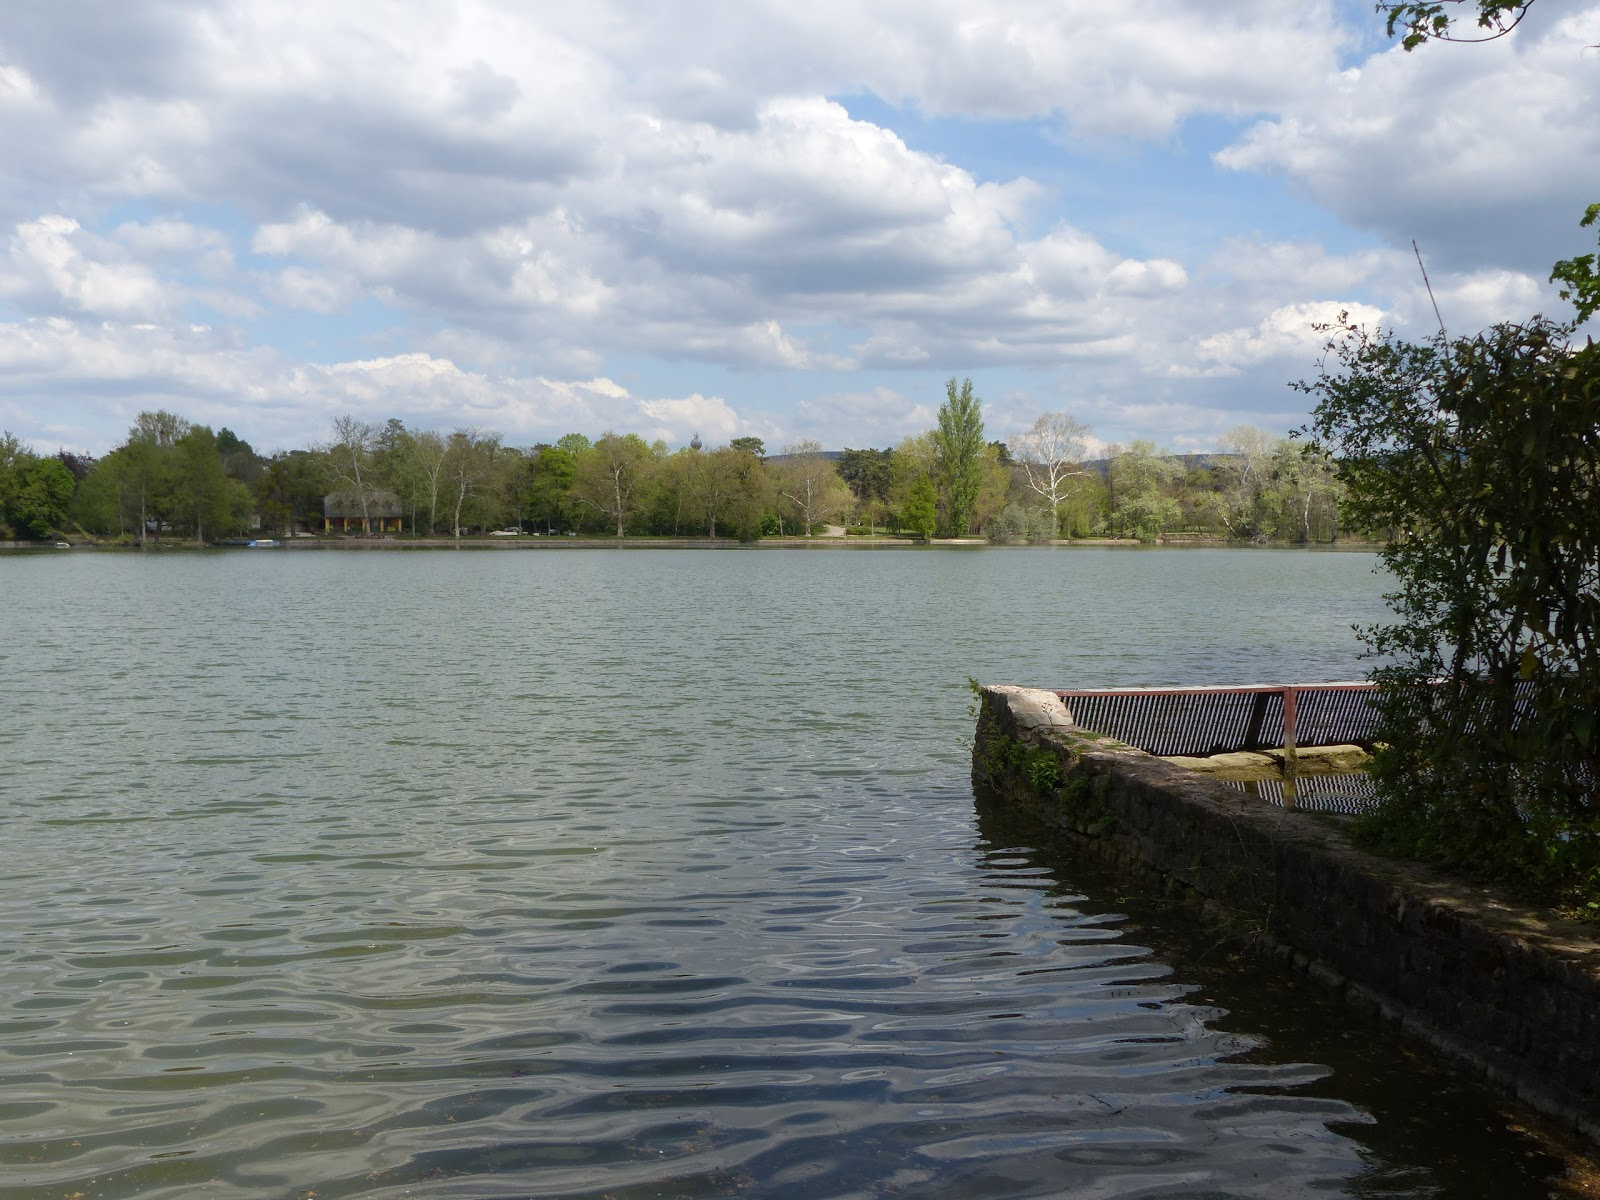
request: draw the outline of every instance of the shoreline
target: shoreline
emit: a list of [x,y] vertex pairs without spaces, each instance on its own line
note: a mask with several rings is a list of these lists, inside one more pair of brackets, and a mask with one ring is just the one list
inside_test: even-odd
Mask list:
[[388,551],[427,550],[484,550],[499,551],[576,549],[759,550],[1065,550],[1090,549],[1177,550],[1232,549],[1262,551],[1377,552],[1385,543],[1353,540],[1317,544],[1181,539],[1142,543],[1134,539],[1061,539],[1046,543],[993,543],[981,538],[938,539],[923,541],[897,537],[784,537],[745,542],[729,538],[606,537],[602,538],[528,535],[515,538],[375,537],[326,537],[313,535],[282,539],[274,546],[253,547],[168,540],[144,544],[88,540],[72,542],[65,549],[48,542],[0,542],[0,552],[176,552],[266,550]]

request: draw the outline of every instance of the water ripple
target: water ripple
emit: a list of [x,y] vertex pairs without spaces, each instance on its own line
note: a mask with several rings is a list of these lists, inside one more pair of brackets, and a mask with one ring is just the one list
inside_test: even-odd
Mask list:
[[[1150,947],[1162,915],[1134,917],[1117,883],[981,819],[966,783],[966,676],[1113,683],[1212,682],[1217,660],[1255,677],[1275,644],[1301,674],[1353,674],[1332,631],[1369,615],[1377,589],[1360,560],[1315,558],[1292,588],[1258,576],[1249,620],[1216,601],[1266,558],[1232,557],[1152,604],[1151,570],[1207,559],[1022,555],[289,555],[0,560],[0,662],[9,686],[0,882],[0,1200],[443,1198],[890,1197],[1433,1195],[1465,1179],[1505,1197],[1541,1196],[1549,1170],[1509,1170],[1511,1135],[1484,1135],[1474,1104],[1425,1081],[1415,1105],[1382,1053],[1336,1069],[1343,1042],[1282,1029],[1241,979],[1218,1001],[1205,944]],[[1068,643],[1032,615],[1041,594],[1091,616]],[[1449,1152],[1428,1156],[1404,1106],[1436,1122]],[[1173,638],[1140,645],[1159,611]],[[108,652],[96,630],[137,630]]]

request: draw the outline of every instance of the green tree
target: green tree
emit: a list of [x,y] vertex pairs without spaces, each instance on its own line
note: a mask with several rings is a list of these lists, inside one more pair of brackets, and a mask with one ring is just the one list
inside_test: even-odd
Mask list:
[[1174,494],[1185,473],[1182,465],[1150,441],[1136,440],[1111,458],[1108,469],[1113,499],[1112,517],[1115,529],[1122,534],[1131,534],[1143,541],[1153,540],[1176,524],[1180,515],[1180,507]]
[[897,530],[910,527],[906,516],[912,492],[921,478],[926,477],[935,489],[935,532],[948,526],[946,498],[940,494],[937,477],[938,461],[932,431],[906,437],[893,450],[890,460],[890,477],[889,500],[892,510],[888,520]]
[[656,469],[656,459],[647,443],[636,434],[620,435],[607,430],[601,438],[579,456],[575,468],[573,498],[614,522],[616,537],[625,537],[626,522],[637,510],[644,486]]
[[759,535],[762,519],[774,498],[770,478],[762,461],[749,448],[737,449],[731,445],[706,453],[690,447],[677,461],[681,474],[682,500],[696,512],[708,536],[717,537],[721,522],[723,533],[749,540]]
[[100,534],[122,533],[131,527],[123,506],[119,480],[115,478],[114,453],[97,460],[75,490],[69,509],[70,521],[85,531]]
[[938,425],[932,436],[937,466],[937,480],[943,492],[949,531],[954,536],[964,536],[970,528],[984,480],[984,427],[981,411],[981,401],[974,393],[970,377],[959,384],[953,377],[946,384],[947,397],[938,414]]
[[1275,536],[1283,540],[1302,543],[1336,540],[1343,488],[1336,476],[1333,462],[1326,452],[1315,446],[1299,445],[1289,439],[1280,439],[1275,448],[1269,474],[1274,498]]
[[707,519],[708,536],[717,537],[719,521],[724,534],[747,542],[759,538],[764,516],[776,500],[771,480],[762,459],[748,449],[736,448],[731,445],[704,455],[705,469],[700,475],[698,495]]
[[[1560,284],[1558,291],[1561,298],[1572,303],[1576,311],[1576,323],[1583,323],[1600,310],[1600,255],[1592,252],[1557,261],[1549,279]],[[1580,222],[1581,227],[1596,226],[1600,221],[1600,202],[1589,206]]]
[[1097,470],[1089,470],[1082,476],[1069,480],[1061,510],[1060,531],[1071,537],[1090,537],[1100,528],[1101,514],[1106,510],[1106,477]]
[[892,480],[892,449],[856,449],[846,448],[842,453],[836,469],[855,497],[858,509],[871,531],[873,522],[878,511],[889,502]]
[[1402,531],[1381,553],[1397,589],[1387,598],[1400,621],[1366,631],[1367,642],[1391,663],[1379,669],[1382,748],[1372,764],[1381,804],[1363,826],[1367,835],[1402,852],[1445,861],[1492,878],[1535,885],[1600,907],[1600,520],[1600,347],[1572,344],[1573,326],[1536,318],[1522,324],[1503,324],[1472,337],[1415,344],[1343,324],[1329,348],[1333,367],[1300,388],[1317,397],[1313,428],[1320,445],[1333,453],[1349,492],[1348,513],[1362,526]]
[[124,505],[137,513],[137,537],[142,546],[153,522],[158,531],[171,514],[173,478],[176,472],[176,443],[190,428],[186,420],[163,410],[141,412],[122,447],[112,457],[117,460],[113,465]]
[[240,438],[230,428],[224,427],[216,431],[216,448],[228,477],[239,481],[253,492],[258,489],[266,467],[266,460],[256,453],[250,443]]
[[9,525],[9,514],[17,485],[16,472],[25,455],[31,455],[18,438],[7,430],[0,433],[0,524],[6,527],[0,530],[0,535],[11,536],[12,531]]
[[902,509],[902,523],[904,527],[925,540],[932,537],[937,528],[937,495],[932,479],[927,472],[919,472],[909,485]]
[[[413,496],[413,511],[421,507],[425,499],[428,514],[427,533],[430,537],[436,532],[438,508],[448,448],[446,440],[437,430],[422,430],[410,433],[403,447],[399,462],[400,478]],[[417,532],[417,522],[414,515],[412,526],[413,535]]]
[[19,441],[8,433],[0,436],[0,525],[8,527],[13,534],[35,539],[49,538],[64,526],[75,487],[73,475],[58,457],[43,457],[22,446]]
[[532,458],[527,495],[527,502],[530,514],[544,524],[547,532],[563,531],[568,523],[566,510],[575,476],[575,456],[559,445],[538,446]]
[[193,525],[195,541],[205,541],[208,530],[214,535],[235,532],[242,527],[247,517],[250,500],[248,490],[239,482],[228,477],[216,436],[208,426],[193,425],[175,442],[172,466],[172,511],[174,518]]
[[321,529],[324,497],[336,486],[338,473],[326,452],[312,449],[286,451],[275,456],[267,463],[259,489],[262,516],[265,526],[292,534],[298,526],[310,530]]
[[482,510],[486,527],[523,529],[526,513],[525,492],[531,460],[529,454],[519,447],[498,444],[493,457],[493,470],[489,484],[483,494]]
[[693,480],[703,468],[703,451],[690,445],[667,456],[656,464],[645,513],[645,525],[653,532],[675,536],[701,531],[699,502],[694,496]]
[[978,493],[969,522],[969,532],[976,534],[986,534],[988,523],[999,516],[1011,500],[1014,479],[1012,466],[1007,463],[1008,453],[1001,444],[990,442],[983,446],[980,456],[980,483]]

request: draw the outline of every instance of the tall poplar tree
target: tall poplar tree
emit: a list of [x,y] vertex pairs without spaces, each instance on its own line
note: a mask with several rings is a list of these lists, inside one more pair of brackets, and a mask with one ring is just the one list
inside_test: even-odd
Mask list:
[[985,440],[980,400],[974,393],[971,378],[964,379],[959,387],[954,377],[947,381],[947,398],[938,415],[938,427],[932,434],[939,479],[949,523],[949,532],[955,536],[964,536],[969,530],[983,482]]

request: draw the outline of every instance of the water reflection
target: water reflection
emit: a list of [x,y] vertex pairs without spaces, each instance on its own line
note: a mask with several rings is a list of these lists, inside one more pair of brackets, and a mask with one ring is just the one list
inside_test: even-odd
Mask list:
[[[1260,963],[1241,942],[1205,925],[1180,901],[1150,897],[1081,847],[1053,836],[1037,822],[983,797],[976,804],[982,843],[1005,851],[1033,868],[1075,883],[1056,885],[1073,894],[1078,889],[1117,904],[1127,934],[1147,943],[1152,954],[1192,984],[1185,1001],[1207,1007],[1209,1025],[1238,1031],[1246,1047],[1233,1061],[1301,1059],[1318,1065],[1292,1091],[1350,1104],[1346,1112],[1329,1114],[1330,1131],[1345,1135],[1357,1148],[1359,1167],[1335,1192],[1361,1197],[1522,1195],[1527,1196],[1583,1195],[1593,1172],[1562,1138],[1529,1130],[1527,1114],[1453,1072],[1383,1028],[1373,1026],[1321,990]],[[1583,1178],[1567,1178],[1575,1165]]]

